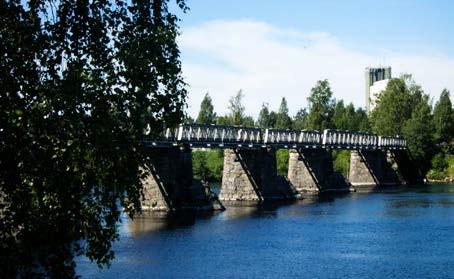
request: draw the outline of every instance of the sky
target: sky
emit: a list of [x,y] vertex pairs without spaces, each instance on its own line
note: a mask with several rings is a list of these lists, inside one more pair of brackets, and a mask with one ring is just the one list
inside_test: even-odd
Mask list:
[[208,92],[212,98],[215,111],[221,115],[228,112],[228,99],[241,89],[245,96],[243,101],[248,115],[257,117],[263,103],[267,103],[273,111],[278,109],[282,97],[287,98],[290,114],[294,115],[299,109],[307,106],[307,97],[317,80],[328,79],[335,98],[361,107],[365,106],[365,92],[364,71],[366,67],[391,66],[394,78],[403,73],[411,73],[418,84],[436,101],[443,88],[454,89],[454,1],[390,0],[375,1],[359,0],[322,0],[318,1],[264,0],[186,0],[190,10],[184,14],[177,12],[180,19],[181,35],[178,40],[181,52],[183,75],[188,85],[188,114],[193,117],[197,116],[202,98]]

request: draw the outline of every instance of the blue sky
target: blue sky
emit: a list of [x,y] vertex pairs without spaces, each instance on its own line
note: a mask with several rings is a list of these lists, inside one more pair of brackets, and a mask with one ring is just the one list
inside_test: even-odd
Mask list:
[[[438,98],[439,92],[444,87],[454,90],[454,41],[454,1],[425,1],[419,0],[373,1],[335,0],[312,1],[230,0],[226,1],[195,0],[186,2],[190,8],[187,14],[180,15],[182,60],[185,77],[189,85],[189,114],[195,115],[204,92],[209,92],[219,102],[215,102],[216,111],[225,112],[228,98],[241,88],[246,95],[245,103],[250,114],[255,116],[264,101],[273,109],[277,107],[281,97],[289,99],[291,113],[306,105],[307,95],[317,79],[329,78],[336,97],[363,107],[365,100],[363,93],[363,71],[366,66],[391,65],[394,77],[404,72],[413,73],[415,78],[434,99]],[[299,68],[301,64],[301,76],[295,73]],[[261,65],[250,66],[242,61]]]

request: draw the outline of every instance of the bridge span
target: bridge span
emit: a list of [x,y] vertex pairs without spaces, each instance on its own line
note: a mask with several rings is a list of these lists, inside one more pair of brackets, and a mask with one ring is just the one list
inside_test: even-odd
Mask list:
[[[144,181],[143,209],[158,210],[179,210],[187,208],[199,208],[214,209],[220,206],[213,201],[214,194],[199,181],[193,180],[191,150],[195,148],[224,149],[224,162],[221,188],[219,199],[223,201],[261,201],[269,199],[298,199],[309,193],[330,192],[347,192],[361,186],[372,188],[411,183],[412,174],[408,167],[410,163],[406,149],[406,140],[400,136],[386,137],[369,133],[333,130],[315,131],[248,128],[235,126],[184,124],[174,129],[167,129],[161,139],[154,141],[143,141],[148,151],[147,177]],[[334,170],[331,149],[351,150],[349,175],[345,177]],[[276,149],[289,149],[288,176],[277,176]]]
[[250,128],[238,126],[208,125],[192,124],[184,124],[174,129],[167,129],[163,138],[157,141],[147,141],[148,146],[165,146],[183,144],[187,144],[191,147],[218,148],[262,148],[266,147],[281,148],[315,149],[319,148],[342,149],[364,149],[401,150],[406,148],[406,140],[399,136],[391,137],[386,137],[364,132],[358,132],[334,130],[315,131],[299,130],[270,129]]

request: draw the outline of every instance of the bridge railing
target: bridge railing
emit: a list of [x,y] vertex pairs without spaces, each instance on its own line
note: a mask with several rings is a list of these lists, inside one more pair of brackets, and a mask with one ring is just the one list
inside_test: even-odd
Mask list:
[[329,147],[339,147],[362,148],[378,148],[378,143],[379,137],[373,134],[361,132],[356,132],[333,130],[324,130],[323,137],[323,145]]
[[378,144],[379,148],[386,149],[402,149],[406,148],[406,140],[398,136],[394,137],[391,137],[379,136]]
[[294,130],[272,129],[266,129],[264,135],[264,144],[270,144],[293,145],[298,145],[302,144],[309,145],[320,145],[322,142],[322,133],[317,131]]
[[178,141],[195,142],[231,143],[258,144],[262,144],[262,129],[254,128],[249,128],[233,126],[213,125],[189,124],[185,124],[178,127],[177,139]]

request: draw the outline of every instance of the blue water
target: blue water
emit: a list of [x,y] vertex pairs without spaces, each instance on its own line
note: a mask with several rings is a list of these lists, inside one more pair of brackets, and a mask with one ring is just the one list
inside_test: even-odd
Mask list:
[[227,210],[221,213],[192,215],[188,214],[171,217],[148,215],[130,222],[125,216],[120,229],[120,240],[115,246],[116,258],[109,269],[100,269],[86,259],[79,259],[77,271],[82,277],[95,278],[280,278],[454,278],[454,185],[429,185],[383,193],[356,193],[340,196],[307,198],[298,202],[283,204],[274,203],[257,206],[227,206]]

